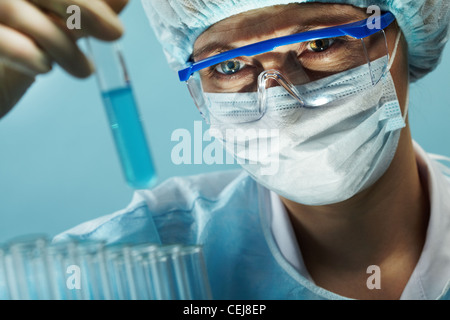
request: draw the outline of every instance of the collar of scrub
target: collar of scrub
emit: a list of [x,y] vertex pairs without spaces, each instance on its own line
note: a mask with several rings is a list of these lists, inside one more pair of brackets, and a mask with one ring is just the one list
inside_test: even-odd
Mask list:
[[[435,159],[443,160],[442,157],[429,156],[415,141],[414,146],[419,171],[422,181],[428,185],[430,200],[430,218],[424,248],[417,264],[401,296],[401,300],[423,300],[438,299],[450,289],[450,231],[450,185],[450,178],[443,173],[449,170]],[[306,269],[295,235],[286,210],[280,199],[274,192],[270,191],[271,210],[266,210],[269,214],[268,221],[273,239],[279,251],[288,264],[300,274],[302,278],[306,279],[313,284],[313,280]]]

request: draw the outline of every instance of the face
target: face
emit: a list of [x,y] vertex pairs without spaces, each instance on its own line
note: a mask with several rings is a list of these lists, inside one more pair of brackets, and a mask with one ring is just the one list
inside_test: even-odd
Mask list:
[[[251,57],[241,57],[200,71],[204,92],[249,92],[257,90],[253,85],[259,74],[264,70],[275,69],[287,75],[290,80],[296,85],[315,80],[337,73],[342,72],[367,62],[366,56],[360,40],[341,40],[337,38],[308,42],[280,47],[270,52]],[[365,10],[348,5],[339,5],[315,3],[313,4],[295,4],[276,6],[254,10],[230,17],[212,26],[195,41],[193,56],[195,62],[235,48],[277,37],[359,21],[369,17]],[[404,105],[408,82],[408,71],[405,46],[403,40],[400,45],[392,71],[393,76],[400,102]],[[386,54],[386,40],[372,36],[364,40],[365,45],[369,49],[368,53],[372,61]],[[391,54],[394,47],[398,30],[398,26],[394,23],[385,30],[388,48]]]
[[[374,163],[371,153],[355,152],[350,141],[348,150],[343,150],[338,161],[334,158],[341,150],[336,147],[326,148],[337,135],[342,149],[346,149],[345,143],[352,139],[357,143],[365,144],[358,150],[383,150],[384,158],[374,164],[378,168],[372,172],[382,172],[391,161],[390,156],[396,147],[398,135],[389,135],[389,143],[379,146],[380,139],[370,139],[364,143],[366,133],[379,132],[378,137],[384,134],[376,123],[372,129],[372,122],[364,120],[365,127],[354,122],[364,118],[358,112],[368,111],[369,119],[377,119],[377,113],[370,113],[383,92],[382,87],[376,86],[373,97],[367,89],[360,96],[354,95],[348,100],[342,98],[344,110],[337,101],[328,108],[306,108],[299,111],[295,108],[289,108],[291,102],[297,107],[298,101],[285,102],[282,98],[296,95],[299,99],[303,89],[314,91],[316,84],[321,86],[330,79],[331,85],[340,84],[340,74],[360,66],[351,83],[358,81],[356,88],[370,84],[370,78],[355,78],[367,74],[366,64],[377,60],[377,65],[383,65],[387,53],[392,58],[399,29],[396,22],[373,36],[364,38],[364,43],[349,36],[341,37],[331,34],[328,39],[306,40],[300,43],[296,42],[270,51],[251,56],[241,56],[198,71],[192,79],[198,91],[199,79],[207,101],[234,99],[237,106],[252,116],[259,102],[264,101],[264,94],[273,94],[274,113],[266,113],[260,122],[229,123],[219,117],[231,108],[222,107],[221,103],[211,104],[211,124],[221,128],[266,128],[272,126],[279,129],[282,141],[281,153],[268,156],[269,161],[276,158],[281,169],[275,174],[264,175],[256,172],[261,166],[245,167],[264,185],[298,202],[312,205],[342,202],[341,195],[346,193],[350,196],[358,192],[358,178],[368,175],[369,179],[380,179],[365,169]],[[366,10],[347,5],[336,5],[315,3],[275,6],[251,11],[231,17],[212,26],[199,37],[194,45],[193,60],[198,61],[237,48],[266,40],[318,29],[348,24],[370,18]],[[408,67],[405,42],[401,41],[391,71],[401,108],[405,106],[408,83]],[[402,147],[407,145],[409,128],[398,131],[401,140],[393,163],[402,164],[410,152]],[[276,89],[265,90],[264,76],[273,71],[278,71],[282,74],[274,80],[288,92]],[[354,180],[348,182],[346,170],[361,162],[359,173],[353,175]],[[308,86],[296,87],[335,74],[335,76]],[[296,117],[301,116],[305,130],[297,129],[299,124]],[[248,92],[257,94],[214,94]],[[239,97],[249,99],[248,107]],[[364,98],[376,100],[373,105]],[[295,126],[290,127],[290,120],[295,121]],[[239,113],[237,118],[247,119]],[[278,111],[277,101],[282,101]],[[303,187],[299,187],[299,181],[304,182]],[[326,182],[331,176],[333,183]],[[321,200],[322,195],[328,198]]]

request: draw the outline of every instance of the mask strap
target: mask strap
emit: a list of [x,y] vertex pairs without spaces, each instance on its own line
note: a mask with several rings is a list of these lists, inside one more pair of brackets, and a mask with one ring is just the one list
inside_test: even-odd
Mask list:
[[405,109],[403,117],[403,119],[405,122],[406,124],[406,120],[409,110],[409,105],[410,95],[410,91],[409,72],[408,75],[408,82],[406,96],[405,105]]
[[[395,60],[397,55],[399,45],[402,35],[402,33],[400,29],[397,34],[396,40],[392,54],[387,68],[389,72],[390,71]],[[408,75],[408,82],[406,95],[405,106],[405,110],[404,112],[403,119],[406,123],[406,119],[409,111],[410,88],[409,87],[410,80],[409,82],[409,72]]]
[[397,53],[399,45],[399,44],[402,34],[401,30],[399,30],[397,35],[395,44],[393,52],[387,68],[388,70],[389,71],[390,71],[393,64],[395,60]]

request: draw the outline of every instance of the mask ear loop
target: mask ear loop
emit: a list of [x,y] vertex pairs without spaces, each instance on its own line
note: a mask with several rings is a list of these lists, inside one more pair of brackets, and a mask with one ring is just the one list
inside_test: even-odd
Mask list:
[[396,58],[397,53],[401,37],[402,37],[402,33],[401,30],[399,30],[397,35],[396,40],[394,47],[394,49],[391,56],[387,69],[388,73],[390,71],[393,64]]
[[408,80],[406,96],[405,105],[405,111],[403,116],[403,120],[405,121],[406,124],[406,119],[409,111],[409,107],[410,93],[410,89],[409,72],[408,75]]
[[[390,72],[392,66],[395,61],[397,54],[399,46],[400,41],[402,36],[402,32],[403,31],[399,30],[397,35],[395,44],[393,52],[387,68],[387,72]],[[408,82],[406,96],[405,105],[405,109],[403,117],[403,119],[406,124],[406,119],[409,111],[409,107],[410,91],[409,85],[410,81],[409,74],[408,72]]]

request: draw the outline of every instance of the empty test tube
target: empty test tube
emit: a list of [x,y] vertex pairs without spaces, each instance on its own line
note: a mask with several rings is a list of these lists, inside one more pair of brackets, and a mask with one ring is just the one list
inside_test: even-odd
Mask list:
[[194,246],[183,246],[179,253],[179,258],[181,267],[181,271],[184,275],[184,278],[186,282],[185,291],[185,299],[190,300],[194,299],[197,300],[212,300],[212,293],[210,288],[206,265],[204,260],[202,248],[199,246],[192,245]]
[[32,236],[14,240],[7,247],[8,254],[5,258],[7,272],[9,292],[13,300],[46,300],[53,299],[50,281],[50,276],[47,257],[47,247],[48,241],[46,237],[42,236]]
[[153,244],[144,244],[142,245],[134,246],[131,251],[138,292],[139,292],[139,299],[152,300],[161,300],[163,296],[161,293],[162,289],[162,282],[165,281],[158,271],[157,258],[157,254],[160,246]]
[[77,243],[78,265],[81,271],[81,290],[84,300],[108,300],[112,298],[110,285],[108,277],[108,272],[106,264],[105,251],[105,244],[101,241],[86,241]]
[[114,300],[132,300],[145,299],[139,291],[137,286],[138,286],[137,276],[132,259],[131,249],[129,245],[118,244],[107,248],[105,255],[107,266],[108,277],[111,285]]
[[11,298],[8,281],[8,278],[6,266],[6,252],[4,247],[0,247],[0,300],[10,300]]
[[73,275],[73,273],[81,270],[75,270],[78,266],[79,262],[77,251],[77,243],[69,240],[68,242],[58,243],[50,245],[47,251],[48,253],[49,266],[51,275],[53,296],[55,300],[83,300],[82,292],[75,282],[80,279],[75,278],[78,275]]
[[88,39],[88,47],[92,58],[96,68],[96,74],[107,116],[112,132],[124,175],[127,182],[133,189],[146,189],[154,185],[156,178],[156,174],[150,150],[141,120],[138,108],[130,79],[121,50],[117,42],[112,43],[100,41],[95,39]]

